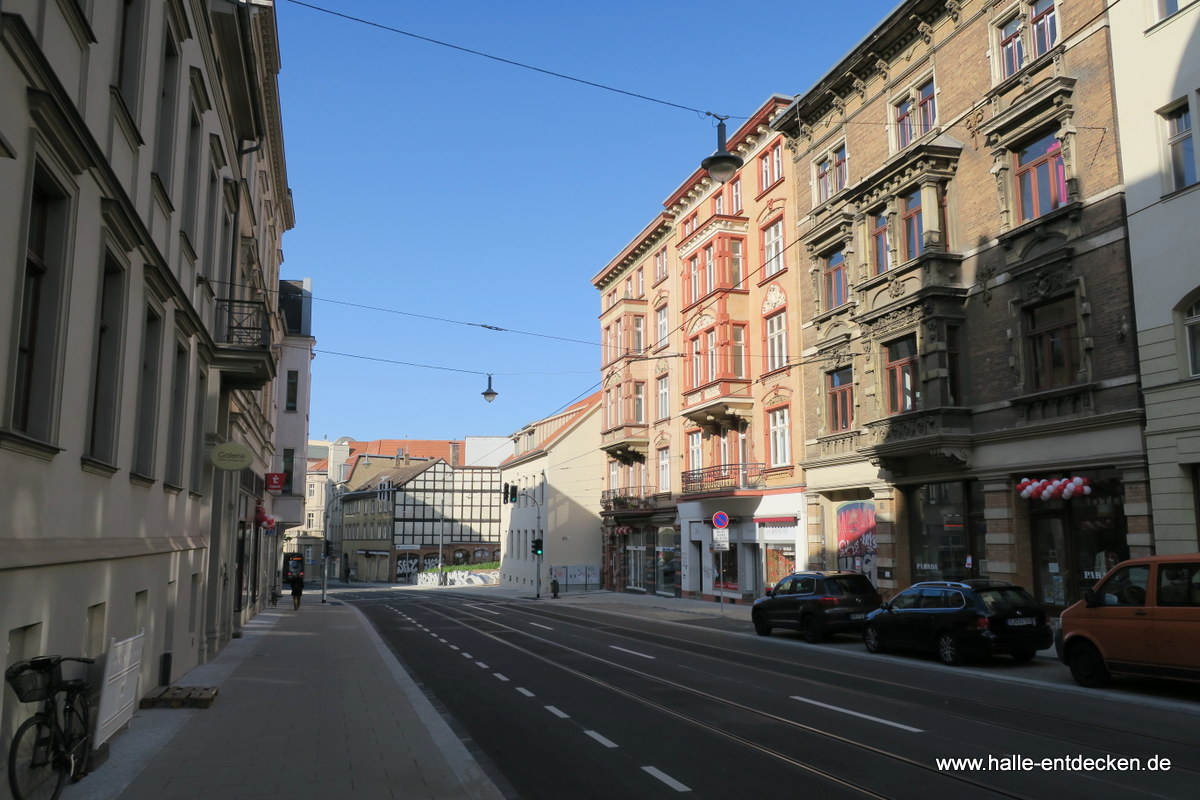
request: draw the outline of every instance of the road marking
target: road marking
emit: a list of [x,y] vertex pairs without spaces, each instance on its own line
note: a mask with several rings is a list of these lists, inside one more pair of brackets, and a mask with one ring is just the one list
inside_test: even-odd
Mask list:
[[527,697],[535,697],[534,693],[522,687],[516,687],[516,690],[521,693]]
[[506,676],[500,673],[494,673],[494,676],[499,680],[503,682],[507,682],[510,680]]
[[533,626],[539,627],[548,630],[553,630],[553,628],[549,626],[543,625],[538,623],[530,622],[529,624]]
[[654,656],[612,645],[610,645],[611,649],[615,649],[626,653],[639,656],[648,659],[653,660],[657,660]]
[[472,608],[488,613],[495,615],[500,615],[499,612],[477,605],[471,604],[466,604],[465,603],[466,607]]
[[473,657],[472,655],[464,651],[465,652],[461,652],[462,656],[468,659],[472,659]]
[[617,748],[618,745],[595,731],[587,730],[583,732],[607,748]]
[[564,719],[569,718],[569,715],[565,713],[553,706],[549,705],[544,707],[553,714],[559,717]]
[[476,661],[476,663],[480,668],[487,669],[489,668],[487,664],[481,661]]
[[460,650],[461,649],[457,646],[453,645],[449,645],[450,648],[457,651],[458,650]]
[[828,709],[898,728],[915,733],[925,732],[923,730],[887,720],[846,709],[798,696],[792,696],[792,699],[807,703]]
[[691,792],[690,788],[667,775],[653,766],[644,766],[642,769],[668,786],[679,792]]

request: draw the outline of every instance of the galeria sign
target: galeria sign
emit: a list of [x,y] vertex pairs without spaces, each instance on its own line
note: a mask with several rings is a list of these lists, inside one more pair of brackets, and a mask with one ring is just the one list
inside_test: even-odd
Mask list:
[[235,442],[231,442],[215,446],[209,458],[215,466],[220,469],[232,471],[240,470],[250,465],[253,460],[253,451],[245,445]]

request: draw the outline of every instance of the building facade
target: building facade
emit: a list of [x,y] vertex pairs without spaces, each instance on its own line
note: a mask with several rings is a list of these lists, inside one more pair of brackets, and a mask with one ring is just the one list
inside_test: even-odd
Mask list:
[[[142,692],[212,658],[263,605],[274,570],[275,534],[261,522],[275,511],[264,477],[276,468],[277,353],[285,328],[278,296],[283,234],[293,226],[276,83],[280,60],[272,5],[212,4],[187,0],[101,0],[90,3],[6,2],[0,12],[0,316],[0,478],[0,629],[6,637],[6,663],[49,652],[102,658],[113,642],[143,634]],[[7,740],[18,711],[8,696],[0,700],[0,740]]]
[[1154,521],[1154,548],[1159,555],[1200,551],[1197,530],[1200,513],[1200,271],[1194,254],[1200,250],[1200,233],[1193,222],[1200,217],[1200,189],[1195,148],[1200,81],[1200,3],[1148,1],[1116,3],[1110,8],[1113,36],[1113,68],[1126,196],[1130,258],[1133,281],[1137,338],[1146,418],[1145,435]]
[[[800,272],[788,236],[796,225],[793,163],[783,135],[768,124],[792,99],[775,95],[730,137],[728,145],[746,164],[724,185],[697,169],[664,203],[666,210],[592,280],[602,297],[603,370],[602,448],[608,456],[603,504],[606,536],[606,586],[620,590],[749,600],[795,567],[804,550],[804,479],[794,457],[805,401],[796,360],[800,345]],[[729,520],[724,528],[713,526],[718,511]]]
[[[599,513],[600,481],[605,459],[595,445],[600,435],[601,392],[596,393],[559,413],[526,426],[510,436],[510,456],[500,463],[501,489],[509,492],[501,509],[502,538],[500,576],[501,585],[526,588],[533,592],[549,593],[552,580],[557,580],[563,592],[601,586],[602,532]],[[544,549],[540,559],[532,550],[533,541],[540,539]]]
[[[772,122],[786,136],[797,174],[795,237],[808,278],[802,308],[806,443],[800,462],[808,478],[810,565],[868,569],[885,594],[920,580],[989,577],[1025,585],[1052,610],[1070,604],[1114,559],[1147,553],[1152,546],[1124,212],[1109,67],[1113,54],[1105,2],[904,2],[856,48]],[[843,154],[847,167],[831,186],[821,178],[830,153]]]

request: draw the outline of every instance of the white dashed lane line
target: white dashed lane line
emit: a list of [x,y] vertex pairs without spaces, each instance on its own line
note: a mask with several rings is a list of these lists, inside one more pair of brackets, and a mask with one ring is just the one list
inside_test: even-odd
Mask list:
[[924,732],[923,730],[869,715],[799,696],[792,696],[792,699],[820,707],[861,718],[915,733],[920,733]]
[[689,787],[676,780],[660,770],[652,766],[644,766],[642,769],[668,786],[678,792],[691,792]]
[[618,745],[595,731],[589,730],[585,730],[584,733],[598,742],[606,748],[617,748]]
[[553,630],[553,628],[542,624],[538,623],[531,622],[530,625],[534,626],[548,630]]
[[548,705],[544,707],[553,714],[558,717],[564,719],[569,718],[569,715],[553,706]]
[[509,678],[504,675],[500,673],[494,673],[494,677],[503,682],[508,682]]
[[643,653],[612,645],[609,648],[651,660],[656,660],[656,657]]
[[527,697],[535,697],[534,693],[522,687],[516,687],[516,690]]

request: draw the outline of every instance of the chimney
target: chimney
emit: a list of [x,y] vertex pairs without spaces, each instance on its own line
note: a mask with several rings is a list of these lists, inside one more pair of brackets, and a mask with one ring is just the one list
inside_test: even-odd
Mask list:
[[455,467],[460,466],[460,443],[456,441],[450,441],[450,465]]

